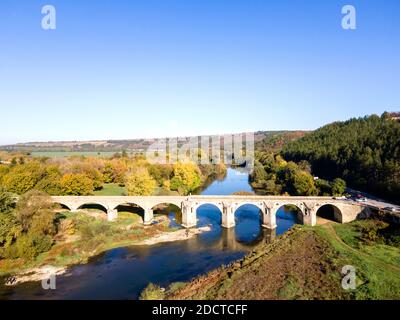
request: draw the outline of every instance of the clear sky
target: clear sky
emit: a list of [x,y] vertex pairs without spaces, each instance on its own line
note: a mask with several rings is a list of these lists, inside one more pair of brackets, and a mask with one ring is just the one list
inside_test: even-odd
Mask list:
[[[290,129],[313,129],[330,122],[389,110],[400,111],[400,0],[302,0],[79,0],[0,0],[0,144],[32,141],[148,138],[165,136],[230,133],[248,131]],[[347,4],[353,4],[357,11],[357,30],[344,30],[341,26],[341,7]],[[57,29],[46,31],[41,28],[42,6],[47,4],[55,5]]]

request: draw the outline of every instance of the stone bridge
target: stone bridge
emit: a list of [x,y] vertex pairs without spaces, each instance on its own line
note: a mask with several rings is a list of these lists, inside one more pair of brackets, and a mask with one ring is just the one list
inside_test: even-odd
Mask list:
[[316,224],[317,211],[324,206],[330,205],[333,208],[334,218],[337,222],[344,223],[355,220],[366,208],[366,207],[349,200],[339,200],[332,197],[307,197],[285,196],[267,196],[247,195],[243,196],[235,195],[208,196],[204,195],[195,196],[53,196],[52,200],[72,211],[76,211],[87,205],[94,205],[101,206],[107,213],[108,220],[112,221],[118,217],[118,212],[117,208],[121,205],[132,205],[143,209],[144,213],[144,224],[151,224],[153,220],[153,211],[156,206],[163,204],[172,204],[181,209],[182,215],[182,225],[187,228],[196,226],[197,222],[197,209],[204,204],[211,204],[218,208],[222,216],[222,226],[226,228],[231,228],[235,226],[235,211],[242,206],[248,204],[253,205],[260,209],[263,227],[271,229],[276,228],[276,214],[279,208],[288,205],[296,206],[298,209],[298,222],[313,226]]

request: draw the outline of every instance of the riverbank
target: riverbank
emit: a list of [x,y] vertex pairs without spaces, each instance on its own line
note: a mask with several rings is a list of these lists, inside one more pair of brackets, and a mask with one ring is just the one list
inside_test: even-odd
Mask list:
[[55,274],[60,275],[66,272],[68,268],[74,265],[87,263],[92,258],[106,251],[116,248],[131,246],[143,246],[161,243],[187,240],[212,229],[208,226],[191,230],[188,230],[169,226],[171,221],[167,216],[163,215],[156,217],[153,225],[147,226],[142,225],[140,219],[131,214],[121,214],[119,218],[116,222],[112,222],[102,221],[97,218],[91,217],[81,213],[67,213],[64,221],[71,222],[73,231],[69,230],[67,234],[59,235],[59,241],[47,252],[40,255],[33,261],[27,261],[22,259],[6,260],[0,261],[0,277],[4,278],[3,282],[7,285],[15,285],[26,282],[33,281],[40,281],[49,277],[49,274]]
[[[320,299],[324,300],[339,299],[400,299],[400,242],[398,227],[376,220],[365,220],[342,225],[327,224],[315,227],[299,226],[294,227],[271,244],[262,244],[244,258],[225,267],[218,268],[187,283],[175,283],[164,289],[152,284],[142,292],[141,299],[209,299],[218,300],[241,299],[273,300],[300,299]],[[342,267],[350,264],[356,268],[356,289],[347,291],[342,288]]]

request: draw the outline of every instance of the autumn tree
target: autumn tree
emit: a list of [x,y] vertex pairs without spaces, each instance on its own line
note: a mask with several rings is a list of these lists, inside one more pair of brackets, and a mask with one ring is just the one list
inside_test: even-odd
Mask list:
[[5,187],[8,191],[13,193],[22,194],[34,188],[43,176],[43,168],[39,163],[35,162],[24,164],[20,164],[13,166],[9,172],[3,177],[2,182]]
[[62,191],[62,188],[60,180],[61,180],[61,175],[60,171],[57,166],[54,165],[50,165],[45,168],[44,173],[42,178],[37,184],[35,187],[36,190],[39,190],[44,192],[50,195],[61,195]]
[[131,171],[128,175],[126,179],[126,183],[125,184],[128,195],[136,195],[140,196],[153,194],[155,188],[157,184],[155,180],[151,176],[146,168],[142,167]]
[[63,195],[74,195],[78,196],[85,195],[92,195],[94,187],[93,186],[93,181],[84,174],[79,174],[67,173],[62,177],[60,182]]
[[173,177],[171,180],[171,190],[175,190],[179,192],[179,194],[186,195],[195,190],[201,185],[201,180],[200,171],[196,165],[196,164],[190,162],[184,163],[178,163],[174,164],[173,169]]

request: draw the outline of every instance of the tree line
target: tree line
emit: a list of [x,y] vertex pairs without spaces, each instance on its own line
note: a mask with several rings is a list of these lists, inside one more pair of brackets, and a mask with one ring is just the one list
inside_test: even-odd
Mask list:
[[250,177],[250,182],[252,186],[259,194],[272,195],[312,196],[341,196],[345,192],[346,186],[346,182],[340,178],[335,178],[331,182],[323,179],[317,178],[313,176],[310,164],[306,161],[301,161],[297,163],[283,159],[281,155],[268,151],[258,151],[256,154],[256,160],[254,169]]
[[297,162],[305,160],[310,163],[314,174],[329,180],[339,176],[346,181],[351,187],[395,200],[399,200],[400,194],[400,122],[391,119],[387,112],[381,116],[373,115],[360,118],[354,118],[344,122],[337,122],[324,126],[300,139],[290,142],[283,146],[281,154],[285,159]]
[[131,158],[127,156],[119,156],[110,159],[90,157],[48,158],[23,157],[18,161],[8,164],[0,164],[0,187],[9,192],[21,195],[31,190],[38,190],[50,195],[91,195],[97,190],[101,190],[105,184],[113,183],[125,187],[126,195],[151,195],[157,190],[165,194],[173,193],[182,195],[186,195],[196,190],[209,179],[223,177],[226,173],[226,168],[223,164],[217,165],[201,165],[191,162],[186,162],[171,164],[149,164],[143,156],[136,156]]

